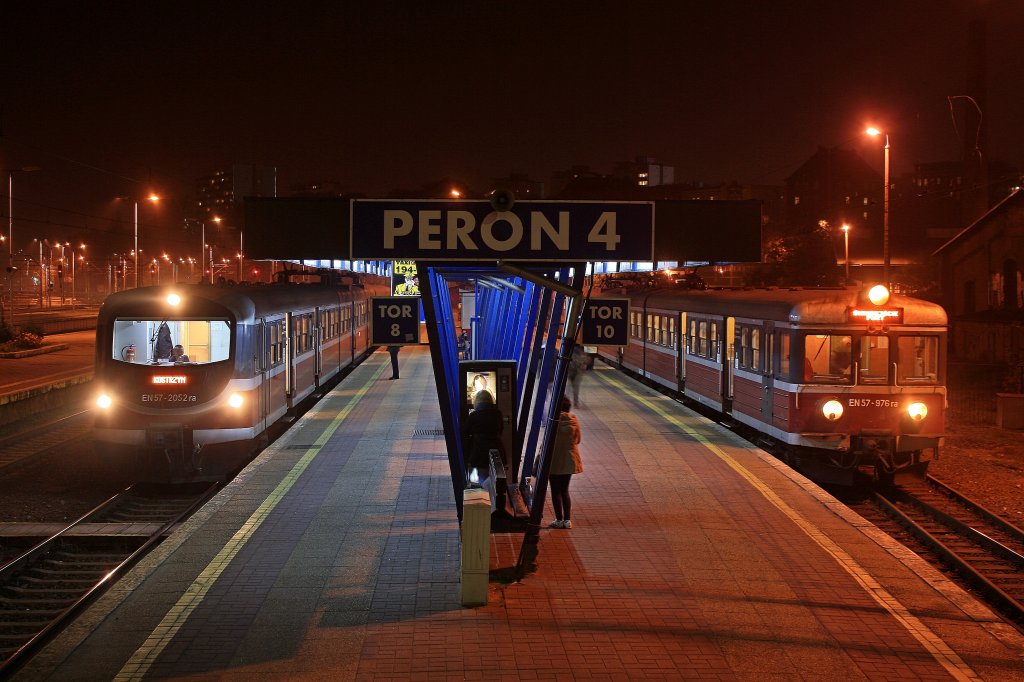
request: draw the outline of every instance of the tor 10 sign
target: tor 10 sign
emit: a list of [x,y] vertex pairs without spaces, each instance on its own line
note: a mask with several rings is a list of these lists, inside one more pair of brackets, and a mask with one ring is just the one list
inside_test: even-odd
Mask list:
[[588,301],[584,310],[581,325],[581,341],[583,345],[616,346],[627,346],[629,342],[629,299],[601,299]]

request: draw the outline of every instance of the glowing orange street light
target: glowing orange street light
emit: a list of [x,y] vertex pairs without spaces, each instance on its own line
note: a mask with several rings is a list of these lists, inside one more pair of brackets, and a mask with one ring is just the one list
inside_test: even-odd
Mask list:
[[849,270],[850,266],[849,257],[849,237],[850,225],[844,224],[841,228],[844,234],[844,245],[845,255],[844,259],[845,265],[845,280],[848,284],[850,279],[850,274]]
[[[138,244],[138,199],[133,199],[134,211],[134,250],[135,286],[137,289],[140,285],[140,275],[138,265],[138,254],[140,251]],[[160,201],[160,196],[153,192],[151,192],[146,196],[146,200],[154,203]],[[130,197],[120,197],[126,199]]]
[[462,194],[458,189],[453,188],[450,192],[451,197],[457,199],[461,198]]
[[891,288],[890,271],[889,226],[890,165],[890,145],[888,133],[870,126],[865,132],[869,135],[873,136],[885,135],[884,159],[884,184],[883,207],[883,278],[887,287]]

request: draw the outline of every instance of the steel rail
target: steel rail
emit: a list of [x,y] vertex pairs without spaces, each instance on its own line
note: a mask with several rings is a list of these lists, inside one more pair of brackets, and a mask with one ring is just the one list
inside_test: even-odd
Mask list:
[[[957,570],[965,580],[979,590],[1010,619],[1017,624],[1024,624],[1024,605],[993,582],[979,571],[967,560],[895,506],[896,505],[881,492],[876,492],[874,498],[877,504],[881,507],[908,532],[924,545],[940,556],[942,560]],[[992,540],[981,533],[976,531],[977,536]]]
[[[201,506],[220,488],[221,483],[213,483],[200,494],[191,505],[164,524],[94,585],[63,610],[42,629],[32,637],[0,664],[0,677],[6,676],[24,664],[47,641],[70,623],[77,614],[109,588],[130,568],[159,543],[175,526]],[[8,577],[13,570],[9,568],[15,564],[23,567],[29,560],[29,556],[38,557],[45,553],[44,546],[49,547],[74,527],[113,507],[128,495],[131,487],[104,502],[58,533],[2,567],[0,571]]]

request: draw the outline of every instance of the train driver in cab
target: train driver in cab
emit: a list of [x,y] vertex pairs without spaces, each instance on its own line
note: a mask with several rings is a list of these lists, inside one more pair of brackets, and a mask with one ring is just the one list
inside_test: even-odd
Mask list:
[[190,362],[189,356],[186,354],[182,345],[179,344],[172,347],[170,357],[170,361],[176,364],[182,364]]

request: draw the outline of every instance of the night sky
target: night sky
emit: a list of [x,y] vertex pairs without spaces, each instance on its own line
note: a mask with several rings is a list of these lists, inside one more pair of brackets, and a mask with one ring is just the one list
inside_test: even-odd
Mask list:
[[968,23],[987,20],[989,155],[1024,167],[1024,4],[1018,0],[928,0],[701,3],[689,2],[376,2],[294,3],[268,10],[255,3],[3,2],[0,19],[3,40],[0,159],[4,169],[34,164],[44,170],[14,177],[16,232],[94,235],[131,211],[113,197],[156,189],[166,198],[159,208],[143,208],[143,231],[170,231],[188,215],[196,178],[236,162],[275,165],[282,195],[295,183],[336,180],[344,190],[377,196],[451,176],[480,191],[489,189],[493,179],[519,171],[541,181],[577,163],[607,173],[615,162],[646,154],[675,167],[676,181],[780,183],[820,146],[848,145],[881,169],[881,144],[861,134],[868,121],[890,130],[894,173],[909,172],[917,162],[959,158],[961,142],[951,119],[947,96],[965,94]]

